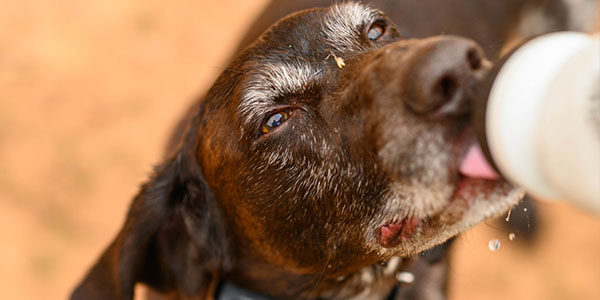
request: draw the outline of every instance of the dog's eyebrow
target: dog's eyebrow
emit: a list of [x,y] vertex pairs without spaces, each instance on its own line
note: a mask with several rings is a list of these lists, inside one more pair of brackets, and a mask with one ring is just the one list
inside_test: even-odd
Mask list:
[[265,114],[271,111],[276,104],[276,100],[281,97],[287,95],[300,93],[310,86],[320,75],[322,70],[314,69],[308,62],[299,61],[293,62],[267,63],[247,74],[249,79],[244,84],[242,97],[238,107],[243,117],[243,121],[248,125],[258,118],[263,118]]
[[381,14],[378,10],[371,8],[370,6],[354,2],[344,2],[332,6],[324,18],[322,25],[322,31],[328,44],[336,51],[341,52],[349,50],[363,50],[360,41],[361,34],[360,30],[363,26],[372,22]]

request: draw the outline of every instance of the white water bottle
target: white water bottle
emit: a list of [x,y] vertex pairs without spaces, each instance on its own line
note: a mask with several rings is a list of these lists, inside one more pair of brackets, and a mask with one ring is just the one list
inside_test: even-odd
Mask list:
[[510,181],[521,186],[532,195],[547,199],[563,199],[585,210],[600,214],[600,36],[571,32],[562,32],[541,36],[529,41],[510,54],[490,80],[489,93],[483,117],[475,118],[475,122],[484,122],[484,133],[479,136],[482,147],[502,175]]

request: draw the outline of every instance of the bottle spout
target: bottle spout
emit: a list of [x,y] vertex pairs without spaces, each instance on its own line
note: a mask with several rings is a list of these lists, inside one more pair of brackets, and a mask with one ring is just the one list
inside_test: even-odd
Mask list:
[[479,150],[475,149],[468,151],[480,151],[492,170],[491,170],[498,174],[502,174],[499,169],[491,154],[487,136],[486,115],[488,107],[488,102],[493,85],[495,80],[503,66],[510,56],[517,49],[515,48],[494,65],[486,76],[474,90],[473,98],[473,107],[472,126],[479,144]]

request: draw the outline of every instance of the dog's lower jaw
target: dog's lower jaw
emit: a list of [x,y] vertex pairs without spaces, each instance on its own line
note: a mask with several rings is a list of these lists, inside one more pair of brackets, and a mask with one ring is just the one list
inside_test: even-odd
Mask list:
[[461,181],[455,192],[451,199],[443,209],[429,216],[421,216],[421,221],[415,231],[409,238],[401,240],[395,247],[386,247],[380,243],[377,237],[377,233],[381,226],[398,215],[401,208],[394,209],[389,207],[370,223],[365,233],[366,244],[369,249],[376,252],[383,259],[395,256],[410,256],[433,247],[460,233],[465,231],[487,219],[498,216],[506,212],[522,198],[523,192],[519,189],[506,182],[499,181],[495,182],[483,180],[467,179]]

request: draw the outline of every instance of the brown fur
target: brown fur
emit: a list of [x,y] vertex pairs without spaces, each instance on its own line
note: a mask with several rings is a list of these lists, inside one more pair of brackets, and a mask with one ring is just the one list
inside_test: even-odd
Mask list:
[[[304,10],[278,22],[256,42],[238,55],[192,112],[174,149],[134,199],[122,230],[72,295],[72,299],[131,299],[136,282],[183,299],[210,299],[218,281],[224,279],[251,290],[286,299],[385,299],[395,287],[394,273],[420,262],[412,256],[433,247],[489,217],[500,214],[517,201],[518,191],[505,182],[461,178],[457,170],[460,158],[474,138],[469,128],[471,89],[488,71],[482,49],[473,41],[451,36],[409,40],[400,34],[391,20],[381,13],[364,6],[350,3],[331,8]],[[397,221],[418,220],[412,231],[387,243],[381,241],[381,227]],[[291,117],[273,132],[261,135],[259,126],[274,112],[285,110]],[[426,280],[439,277],[446,269],[435,267],[422,273],[421,286],[443,286]],[[374,42],[365,37],[369,28],[375,21],[385,26],[384,34]],[[403,257],[402,262],[390,270],[386,269],[395,257]],[[339,67],[333,57],[341,57],[347,66]],[[447,78],[440,88],[440,78]]]

